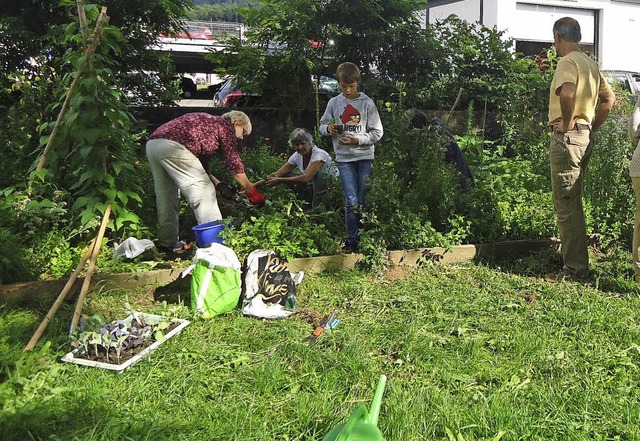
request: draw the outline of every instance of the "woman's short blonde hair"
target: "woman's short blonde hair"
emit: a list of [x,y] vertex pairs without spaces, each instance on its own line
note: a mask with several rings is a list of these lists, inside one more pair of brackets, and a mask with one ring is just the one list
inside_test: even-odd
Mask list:
[[248,135],[252,132],[252,125],[248,115],[241,111],[232,110],[232,111],[226,113],[221,116],[234,124],[239,124],[245,130],[245,134]]

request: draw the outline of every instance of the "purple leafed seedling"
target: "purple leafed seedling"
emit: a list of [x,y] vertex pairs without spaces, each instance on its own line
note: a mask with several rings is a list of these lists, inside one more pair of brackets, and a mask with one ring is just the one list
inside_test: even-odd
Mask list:
[[149,320],[153,323],[145,323],[141,315],[135,314],[130,324],[123,320],[117,320],[101,325],[94,331],[83,331],[70,343],[74,347],[80,349],[80,354],[97,358],[103,355],[109,363],[110,354],[114,353],[119,364],[123,353],[134,350],[153,340],[164,340],[164,330],[170,326],[170,319]]

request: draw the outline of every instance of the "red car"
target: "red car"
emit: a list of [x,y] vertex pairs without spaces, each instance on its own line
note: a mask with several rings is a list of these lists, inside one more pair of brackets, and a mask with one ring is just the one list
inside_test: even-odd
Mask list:
[[219,90],[219,91],[214,94],[213,102],[214,100],[214,106],[219,107],[230,107],[237,103],[237,101],[245,95],[242,91],[237,88],[235,77],[232,77],[225,82]]

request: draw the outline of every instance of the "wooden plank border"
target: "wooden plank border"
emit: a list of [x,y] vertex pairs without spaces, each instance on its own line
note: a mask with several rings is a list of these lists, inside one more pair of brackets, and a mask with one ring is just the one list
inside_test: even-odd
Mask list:
[[[488,244],[454,246],[448,249],[440,247],[393,251],[386,252],[390,265],[401,266],[417,266],[426,261],[443,264],[502,257],[528,255],[544,249],[559,250],[559,241],[555,239],[539,239],[501,242]],[[133,289],[146,286],[158,287],[167,285],[175,281],[180,277],[186,267],[153,270],[144,272],[93,276],[90,289]],[[50,304],[66,283],[67,279],[0,285],[0,305],[31,305]],[[337,271],[355,269],[364,256],[360,254],[342,254],[333,256],[324,256],[294,259],[287,264],[289,271],[294,272],[318,273],[325,271]],[[72,299],[77,296],[84,279],[78,277],[67,298]]]

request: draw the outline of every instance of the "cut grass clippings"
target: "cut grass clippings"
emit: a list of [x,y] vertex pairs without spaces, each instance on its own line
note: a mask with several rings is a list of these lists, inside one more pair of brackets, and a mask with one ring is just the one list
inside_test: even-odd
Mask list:
[[152,303],[153,292],[93,292],[85,310],[122,314],[124,302],[146,306],[146,312],[173,315],[193,320],[192,324],[146,359],[120,374],[59,363],[60,357],[69,349],[66,338],[73,305],[63,305],[34,352],[21,351],[40,321],[43,311],[0,308],[0,431],[3,439],[102,440],[320,440],[335,426],[345,422],[360,403],[369,406],[380,374],[388,377],[378,425],[387,440],[640,439],[640,318],[640,291],[631,281],[630,256],[624,254],[598,259],[591,284],[545,282],[538,270],[541,261],[531,258],[502,263],[437,266],[413,270],[397,269],[381,278],[354,271],[306,276],[298,290],[299,305],[324,314],[337,307],[340,323],[334,331],[327,331],[313,348],[301,341],[313,330],[312,314],[276,321],[266,321],[243,317],[239,310],[210,320],[196,320],[184,305]]

